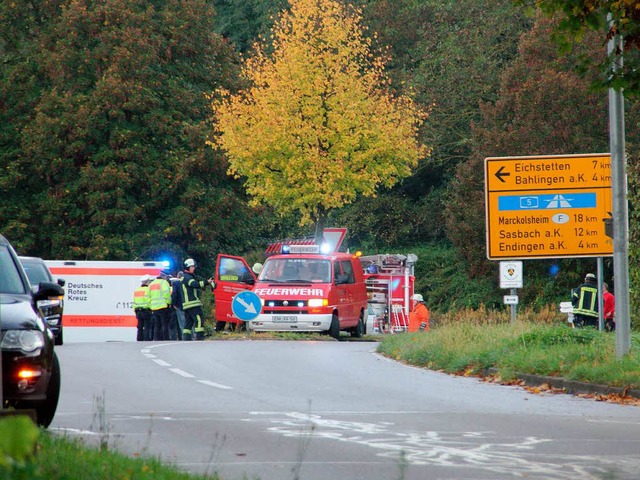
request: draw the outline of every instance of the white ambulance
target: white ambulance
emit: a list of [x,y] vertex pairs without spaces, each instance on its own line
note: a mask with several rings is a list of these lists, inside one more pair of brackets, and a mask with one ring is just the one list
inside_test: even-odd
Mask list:
[[136,341],[137,323],[133,307],[133,291],[141,285],[140,278],[144,275],[156,276],[164,267],[161,262],[115,261],[80,261],[46,260],[45,262],[54,277],[65,279],[64,313],[63,319],[65,343],[82,342],[127,341]]

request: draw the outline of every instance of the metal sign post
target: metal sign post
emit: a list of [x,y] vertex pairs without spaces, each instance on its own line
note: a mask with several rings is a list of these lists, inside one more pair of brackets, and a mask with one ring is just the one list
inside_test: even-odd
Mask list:
[[[628,217],[625,143],[624,100],[622,92],[609,88],[609,101],[610,147],[612,156],[611,167],[613,203],[612,207],[613,217],[614,249],[613,255],[615,284],[614,289],[616,299],[615,306],[616,328],[616,352],[617,358],[621,358],[630,352],[631,345],[630,336],[630,308],[628,258]],[[614,35],[608,43],[608,54],[612,62],[612,69],[615,73],[622,67],[623,59],[623,41],[621,35]],[[611,14],[609,14],[607,21],[612,22]]]
[[517,313],[517,305],[519,301],[517,294],[517,288],[523,288],[523,265],[522,261],[500,261],[500,288],[510,288],[510,295],[506,295],[502,298],[505,305],[510,305],[510,319],[512,324],[516,323]]

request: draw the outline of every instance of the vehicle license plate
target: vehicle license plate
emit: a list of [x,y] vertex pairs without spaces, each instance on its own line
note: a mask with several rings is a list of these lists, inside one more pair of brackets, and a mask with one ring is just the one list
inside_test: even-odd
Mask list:
[[275,315],[277,316],[273,316],[273,322],[276,323],[296,323],[297,321],[297,316],[293,315]]

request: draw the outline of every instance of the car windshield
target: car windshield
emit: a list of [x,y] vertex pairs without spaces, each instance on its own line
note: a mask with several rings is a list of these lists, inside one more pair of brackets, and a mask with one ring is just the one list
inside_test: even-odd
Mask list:
[[259,277],[260,281],[268,282],[289,283],[330,283],[331,279],[330,272],[330,262],[325,259],[293,258],[280,258],[276,259],[267,259]]
[[38,285],[41,282],[51,282],[52,280],[48,270],[44,264],[39,262],[34,262],[26,260],[22,260],[22,264],[31,285],[34,286]]
[[14,261],[14,259],[6,245],[0,245],[0,293],[7,294],[23,294],[27,293],[20,274],[17,266]]

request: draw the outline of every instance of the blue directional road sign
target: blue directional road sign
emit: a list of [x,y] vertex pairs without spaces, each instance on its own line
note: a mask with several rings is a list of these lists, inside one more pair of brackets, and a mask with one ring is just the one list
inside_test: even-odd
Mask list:
[[233,298],[231,308],[232,306],[232,311],[236,317],[243,321],[250,321],[256,318],[260,313],[262,305],[261,306],[261,301],[258,295],[248,290],[239,293]]

